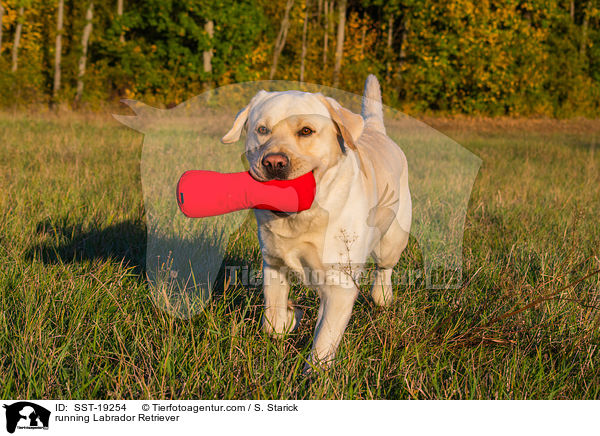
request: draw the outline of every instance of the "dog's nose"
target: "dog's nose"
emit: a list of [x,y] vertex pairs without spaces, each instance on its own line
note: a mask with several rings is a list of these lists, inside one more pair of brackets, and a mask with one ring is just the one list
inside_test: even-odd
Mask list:
[[269,168],[277,170],[277,169],[282,170],[286,168],[289,164],[289,159],[285,154],[281,153],[271,153],[263,157],[262,164],[265,168],[269,169]]
[[268,174],[273,177],[278,176],[284,176],[289,168],[289,158],[285,154],[281,153],[270,153],[265,156],[262,160],[262,164]]

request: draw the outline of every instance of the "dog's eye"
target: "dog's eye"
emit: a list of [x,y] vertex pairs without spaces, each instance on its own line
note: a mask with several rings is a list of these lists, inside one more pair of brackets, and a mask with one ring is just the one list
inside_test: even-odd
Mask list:
[[269,133],[269,129],[264,126],[259,126],[257,129],[257,133],[261,135],[265,135]]
[[298,133],[299,136],[304,136],[304,137],[312,135],[314,132],[311,128],[307,127],[303,127]]

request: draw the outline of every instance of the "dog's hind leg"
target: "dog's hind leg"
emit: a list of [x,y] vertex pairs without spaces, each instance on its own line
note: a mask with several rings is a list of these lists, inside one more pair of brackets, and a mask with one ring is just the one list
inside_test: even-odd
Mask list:
[[396,219],[395,219],[381,239],[378,245],[371,254],[375,261],[377,266],[374,279],[371,290],[371,296],[376,305],[387,306],[391,304],[393,300],[392,273],[393,268],[397,263],[408,242],[409,237],[409,233],[404,231]]
[[280,271],[276,268],[265,265],[263,269],[263,287],[265,302],[265,309],[263,321],[263,330],[272,335],[280,335],[294,330],[298,327],[302,314],[301,310],[294,308],[288,299],[289,289],[289,283],[285,274]]

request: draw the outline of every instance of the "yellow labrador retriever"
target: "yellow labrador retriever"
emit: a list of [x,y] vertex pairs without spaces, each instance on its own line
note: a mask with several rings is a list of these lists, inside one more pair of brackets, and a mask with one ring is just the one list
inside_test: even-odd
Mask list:
[[361,116],[343,107],[336,101],[323,95],[296,91],[276,92],[260,91],[237,116],[230,131],[222,139],[223,143],[239,141],[243,128],[247,129],[246,152],[252,176],[261,181],[273,179],[292,179],[313,171],[317,188],[314,203],[310,209],[296,214],[285,214],[255,209],[263,261],[265,309],[263,327],[269,334],[280,335],[298,327],[302,312],[288,301],[290,271],[300,277],[306,285],[317,287],[321,299],[311,359],[313,363],[327,364],[332,361],[350,317],[358,291],[356,280],[371,255],[377,266],[371,292],[373,300],[381,306],[392,302],[392,270],[407,244],[411,221],[411,201],[408,183],[407,163],[404,153],[385,133],[380,87],[376,77],[370,74],[365,83]]

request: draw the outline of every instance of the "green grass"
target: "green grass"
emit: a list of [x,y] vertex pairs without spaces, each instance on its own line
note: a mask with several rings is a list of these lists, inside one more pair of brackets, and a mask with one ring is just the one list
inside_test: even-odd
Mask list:
[[[459,290],[424,290],[418,281],[395,289],[396,301],[390,309],[376,308],[362,291],[333,369],[306,377],[301,374],[311,343],[318,301],[315,292],[295,284],[292,294],[307,311],[298,332],[281,341],[260,333],[261,290],[232,286],[211,300],[204,311],[191,319],[175,319],[157,307],[143,278],[146,236],[139,167],[142,137],[105,116],[22,114],[0,113],[0,330],[0,394],[2,398],[84,398],[249,399],[253,398],[404,399],[484,399],[599,398],[600,282],[597,274],[519,313],[510,312],[553,293],[600,268],[600,177],[599,122],[583,121],[471,120],[428,120],[433,125],[479,155],[484,160],[469,204],[463,253],[465,285]],[[261,260],[251,223],[229,248],[230,255],[257,266]],[[412,239],[396,270],[419,267],[419,244]]]

